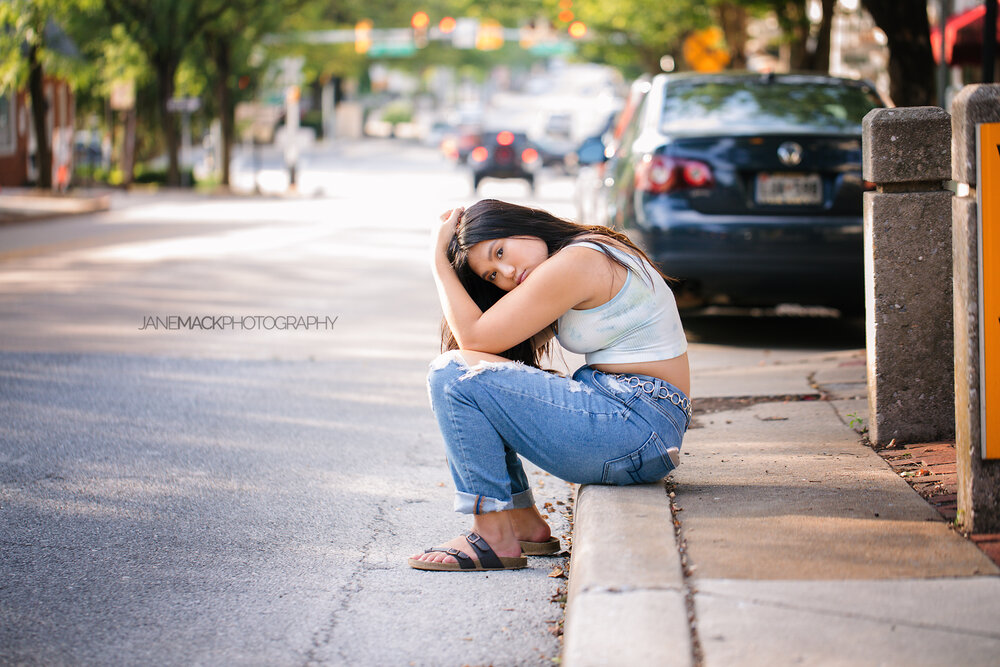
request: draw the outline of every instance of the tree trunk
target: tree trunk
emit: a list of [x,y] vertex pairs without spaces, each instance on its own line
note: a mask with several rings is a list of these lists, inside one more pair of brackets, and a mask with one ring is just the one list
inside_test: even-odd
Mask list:
[[735,69],[746,69],[747,63],[746,55],[747,27],[747,12],[745,7],[736,5],[730,2],[726,2],[716,7],[717,19],[723,30],[726,42],[730,51],[730,68]]
[[32,117],[35,131],[36,145],[37,187],[44,189],[52,189],[52,155],[49,140],[50,136],[47,122],[48,110],[48,104],[44,90],[44,77],[43,68],[38,56],[38,46],[33,44],[29,48],[28,58],[29,68],[29,87],[32,103]]
[[214,50],[215,62],[217,70],[216,93],[221,123],[221,150],[220,154],[221,164],[221,185],[227,188],[230,184],[230,169],[231,151],[234,138],[234,117],[235,113],[230,85],[231,71],[231,41],[221,38],[214,41],[215,46]]
[[661,61],[664,54],[663,52],[649,48],[639,47],[637,50],[643,71],[655,74],[662,72]]
[[164,61],[159,61],[154,64],[158,79],[159,102],[168,154],[168,162],[167,185],[174,187],[180,186],[180,175],[178,154],[180,142],[177,128],[176,115],[168,109],[168,103],[174,93],[174,80],[177,64]]
[[127,187],[133,182],[134,178],[137,111],[134,107],[124,112],[125,116],[123,135],[121,168],[122,174],[122,184]]
[[816,38],[815,50],[808,55],[807,69],[818,72],[828,73],[830,66],[830,53],[832,26],[836,0],[822,0],[822,18]]
[[862,0],[862,5],[872,16],[877,26],[886,34],[889,51],[890,96],[896,106],[922,106],[933,105],[936,101],[934,60],[930,44],[930,30],[925,0]]
[[807,48],[807,43],[810,27],[805,0],[792,0],[785,3],[784,15],[779,18],[779,22],[782,26],[786,38],[789,51],[789,69],[793,71],[809,70],[809,52]]

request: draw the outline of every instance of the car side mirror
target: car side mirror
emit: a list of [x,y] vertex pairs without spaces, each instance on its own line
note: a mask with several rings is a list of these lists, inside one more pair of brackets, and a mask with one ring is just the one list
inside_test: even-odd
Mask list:
[[605,152],[605,146],[600,136],[593,136],[585,140],[577,150],[578,163],[582,165],[590,165],[604,163],[607,159]]

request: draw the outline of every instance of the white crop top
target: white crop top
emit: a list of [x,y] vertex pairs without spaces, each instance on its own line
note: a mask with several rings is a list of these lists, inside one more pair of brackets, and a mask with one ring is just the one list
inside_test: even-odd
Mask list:
[[[686,351],[687,343],[672,291],[647,261],[609,244],[604,247],[628,266],[627,278],[621,289],[611,300],[595,308],[579,310],[571,309],[558,319],[557,338],[560,344],[571,352],[585,354],[587,365],[652,361],[675,358]],[[581,241],[570,245],[587,247],[603,253],[601,245],[593,242]]]

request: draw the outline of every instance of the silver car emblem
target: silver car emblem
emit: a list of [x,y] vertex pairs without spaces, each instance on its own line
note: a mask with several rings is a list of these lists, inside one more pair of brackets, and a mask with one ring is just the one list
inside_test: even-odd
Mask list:
[[794,166],[800,164],[802,157],[803,147],[795,142],[788,141],[781,144],[778,148],[777,153],[782,163],[788,166]]

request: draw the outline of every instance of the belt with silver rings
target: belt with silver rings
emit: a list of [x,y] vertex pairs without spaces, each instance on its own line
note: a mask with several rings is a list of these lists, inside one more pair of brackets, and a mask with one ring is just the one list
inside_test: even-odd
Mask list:
[[655,382],[651,380],[646,380],[636,376],[621,374],[614,374],[615,378],[625,383],[628,387],[637,388],[657,399],[666,399],[676,406],[680,407],[686,414],[689,420],[692,418],[692,404],[690,399],[679,392],[671,390],[663,386],[657,388]]

